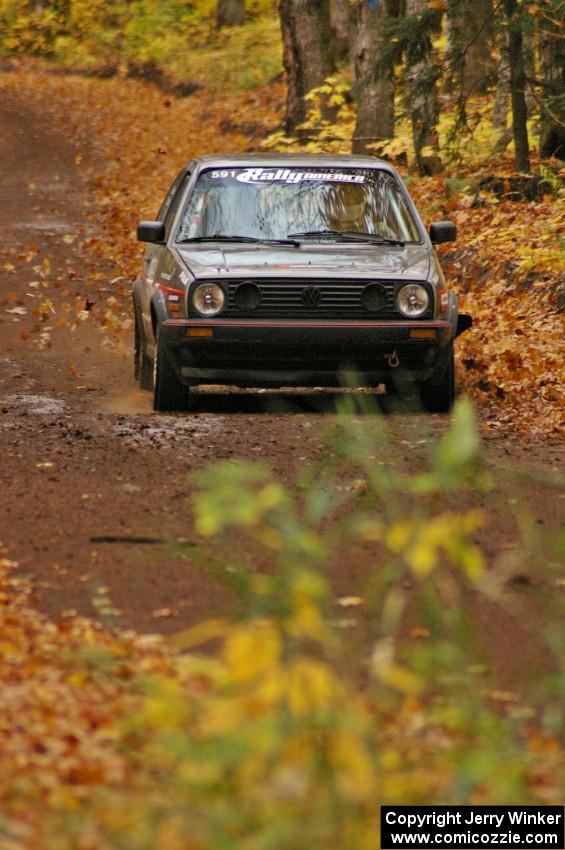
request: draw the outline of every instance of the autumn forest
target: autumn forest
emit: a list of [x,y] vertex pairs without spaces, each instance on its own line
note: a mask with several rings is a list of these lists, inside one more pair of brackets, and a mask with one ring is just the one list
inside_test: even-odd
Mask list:
[[[0,0],[0,506],[0,850],[367,850],[379,847],[381,805],[561,805],[565,778],[565,570],[564,566],[565,56],[563,0],[279,0]],[[136,330],[130,298],[146,250],[136,240],[136,223],[154,218],[174,178],[188,161],[206,153],[356,153],[378,157],[396,167],[426,223],[453,221],[458,239],[436,246],[447,283],[474,324],[456,341],[454,409],[442,415],[415,409],[383,387],[359,390],[346,375],[339,390],[200,387],[188,412],[162,414],[132,376]]]

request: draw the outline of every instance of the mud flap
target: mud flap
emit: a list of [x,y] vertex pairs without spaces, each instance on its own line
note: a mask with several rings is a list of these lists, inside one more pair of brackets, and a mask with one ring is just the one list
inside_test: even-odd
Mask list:
[[457,318],[457,324],[456,326],[455,339],[469,329],[473,325],[473,320],[471,316],[467,314],[459,314]]

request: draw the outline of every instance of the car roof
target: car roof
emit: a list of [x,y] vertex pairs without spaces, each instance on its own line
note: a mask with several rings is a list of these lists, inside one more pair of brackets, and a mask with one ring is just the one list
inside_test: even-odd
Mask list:
[[369,156],[338,154],[286,153],[272,153],[232,154],[234,153],[205,155],[194,159],[190,165],[199,169],[206,168],[220,168],[228,166],[237,167],[252,167],[257,165],[282,166],[290,166],[352,168],[377,168],[389,171],[396,175],[395,169],[388,162],[375,157]]

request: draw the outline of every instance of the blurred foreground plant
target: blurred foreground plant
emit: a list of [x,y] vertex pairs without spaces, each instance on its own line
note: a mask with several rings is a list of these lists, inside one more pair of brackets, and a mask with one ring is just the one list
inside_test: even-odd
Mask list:
[[[118,780],[36,797],[32,823],[22,832],[9,820],[0,847],[63,850],[255,850],[362,850],[378,844],[378,807],[382,804],[482,803],[558,803],[565,776],[563,745],[535,724],[532,709],[489,699],[482,681],[481,655],[471,636],[465,603],[469,594],[488,592],[482,556],[473,539],[483,517],[468,499],[489,483],[481,467],[472,407],[460,401],[426,471],[412,476],[377,458],[389,457],[391,436],[374,416],[371,428],[347,397],[333,439],[333,457],[303,473],[296,496],[259,464],[219,463],[201,473],[194,506],[195,526],[225,570],[225,579],[240,592],[244,613],[237,621],[213,620],[174,635],[168,671],[163,662],[123,682],[123,688],[135,701],[130,714],[111,729],[121,761]],[[354,559],[357,546],[372,547],[375,562],[366,596],[341,597],[336,605],[326,573],[333,557]],[[370,642],[356,659],[351,656],[349,623],[339,613],[365,609]],[[407,640],[406,629],[414,610],[424,619],[416,641]],[[23,812],[31,797],[15,794],[9,810]],[[215,650],[198,655],[195,648],[215,640]],[[466,507],[452,507],[453,494]]]

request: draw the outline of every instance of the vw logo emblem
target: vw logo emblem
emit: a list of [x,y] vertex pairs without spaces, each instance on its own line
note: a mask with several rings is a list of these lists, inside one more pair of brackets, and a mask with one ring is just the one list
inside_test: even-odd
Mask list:
[[321,299],[321,292],[317,287],[313,286],[308,286],[302,290],[302,300],[305,305],[310,308],[315,308],[319,306]]

